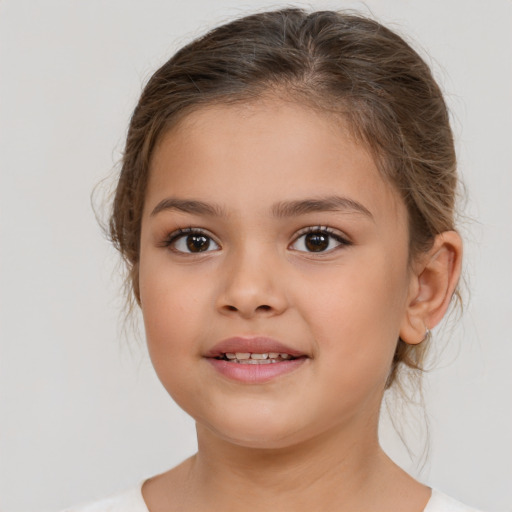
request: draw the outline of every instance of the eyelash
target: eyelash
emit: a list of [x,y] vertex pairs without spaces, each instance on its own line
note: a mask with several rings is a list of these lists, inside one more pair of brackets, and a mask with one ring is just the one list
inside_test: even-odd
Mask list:
[[211,242],[220,247],[220,246],[209,233],[202,229],[198,228],[188,227],[190,228],[180,228],[174,231],[168,235],[162,244],[163,247],[167,247],[175,252],[179,254],[200,254],[203,252],[212,252],[210,251],[205,251],[189,252],[176,249],[175,244],[180,240],[187,236],[192,235],[203,236],[209,240],[208,249]]
[[[216,242],[212,236],[205,230],[198,228],[188,227],[190,228],[179,228],[168,235],[161,245],[167,247],[179,254],[199,254],[203,252],[212,252],[208,250],[212,241],[220,249],[220,244]],[[326,235],[329,239],[334,240],[339,244],[333,248],[317,251],[302,251],[294,248],[297,252],[303,252],[311,254],[324,254],[329,253],[341,246],[351,246],[352,242],[331,228],[324,226],[311,226],[302,229],[298,232],[293,241],[288,247],[291,247],[298,242],[301,238],[310,234],[317,234]],[[180,240],[189,235],[193,235],[202,236],[209,240],[206,250],[194,252],[176,249],[175,244]]]
[[335,250],[342,246],[351,246],[352,242],[338,232],[326,226],[316,226],[304,228],[300,230],[294,240],[290,245],[291,246],[299,241],[303,237],[310,234],[318,234],[327,235],[327,237],[334,240],[339,244],[336,247],[321,251],[298,251],[301,252],[305,252],[309,254],[325,254],[330,253]]

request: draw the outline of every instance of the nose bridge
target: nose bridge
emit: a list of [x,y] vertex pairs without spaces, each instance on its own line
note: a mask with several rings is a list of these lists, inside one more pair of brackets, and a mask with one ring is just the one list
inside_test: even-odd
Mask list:
[[223,312],[236,312],[246,318],[259,313],[272,314],[281,313],[286,307],[286,294],[282,280],[279,274],[279,266],[277,254],[267,245],[245,243],[233,250],[226,260],[226,266],[224,276],[223,288],[219,296],[219,306]]

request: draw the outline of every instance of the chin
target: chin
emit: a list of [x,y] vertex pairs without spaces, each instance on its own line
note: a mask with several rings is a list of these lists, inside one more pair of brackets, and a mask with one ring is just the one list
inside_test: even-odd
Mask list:
[[238,446],[257,449],[283,449],[302,441],[297,425],[284,415],[276,415],[254,414],[234,414],[230,412],[222,411],[216,418],[205,418],[197,420],[199,424],[206,426],[208,430],[225,441]]
[[266,450],[272,450],[285,449],[294,445],[300,442],[295,435],[285,434],[279,431],[272,432],[267,429],[263,432],[255,432],[254,429],[243,431],[239,428],[231,432],[224,430],[214,430],[214,433],[220,437],[225,441],[237,446],[251,449]]

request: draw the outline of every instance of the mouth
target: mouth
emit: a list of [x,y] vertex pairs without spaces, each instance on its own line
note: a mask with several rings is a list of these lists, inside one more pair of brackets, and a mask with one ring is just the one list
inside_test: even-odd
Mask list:
[[[297,357],[285,352],[281,353],[274,352],[262,353],[236,352],[234,353],[228,352],[222,354],[215,359],[237,364],[247,364],[260,365],[271,364],[298,359]],[[304,355],[299,357],[305,357]]]
[[257,337],[235,337],[224,340],[218,343],[208,352],[203,355],[216,371],[228,379],[249,384],[256,384],[268,382],[292,372],[303,366],[310,357],[302,351],[288,346],[271,338]]

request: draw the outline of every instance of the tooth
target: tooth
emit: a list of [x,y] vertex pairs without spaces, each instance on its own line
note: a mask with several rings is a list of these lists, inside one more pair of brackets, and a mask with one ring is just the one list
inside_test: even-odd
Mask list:
[[235,353],[226,353],[225,355],[227,359],[228,359],[232,360],[237,358]]
[[236,353],[236,359],[241,360],[246,360],[250,358],[251,354],[249,353]]
[[269,353],[268,356],[271,359],[276,359],[279,355],[279,353]]
[[290,357],[290,355],[286,353],[281,353],[279,354],[282,359],[289,359]]
[[241,364],[261,365],[264,364],[271,364],[272,362],[272,360],[268,359],[264,360],[260,360],[254,359],[250,358],[252,359],[242,360],[238,362]]
[[251,359],[263,360],[268,358],[269,356],[269,354],[267,353],[262,353],[260,354],[256,353],[252,353],[251,355]]

